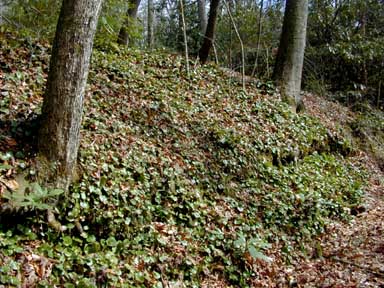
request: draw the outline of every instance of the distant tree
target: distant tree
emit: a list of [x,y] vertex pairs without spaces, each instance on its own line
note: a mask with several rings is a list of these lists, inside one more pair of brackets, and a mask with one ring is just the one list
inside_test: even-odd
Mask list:
[[0,0],[0,6],[4,6],[0,12],[0,23],[2,19],[4,24],[9,25],[17,30],[17,31],[27,35],[32,38],[53,37],[55,30],[61,4],[61,0],[33,0],[35,1],[27,0]]
[[117,42],[122,45],[126,45],[128,46],[132,44],[130,38],[130,33],[129,29],[133,29],[131,28],[135,26],[135,24],[137,16],[138,8],[140,4],[141,0],[129,0],[128,3],[128,7],[125,20],[124,23],[120,29],[118,38]]
[[188,43],[187,40],[186,27],[185,20],[184,7],[183,0],[179,0],[180,13],[181,17],[182,26],[183,36],[184,45],[184,49],[186,64],[186,69],[188,77],[190,76],[189,63]]
[[199,51],[199,55],[200,61],[203,65],[208,59],[209,53],[213,43],[215,32],[215,28],[217,20],[218,9],[220,2],[220,0],[211,0],[208,21],[206,29],[205,37],[203,41],[202,45]]
[[282,31],[274,72],[274,78],[280,90],[283,100],[295,108],[295,110],[300,110],[302,103],[300,96],[303,63],[306,37],[306,33],[308,10],[308,0],[286,0],[286,4]]
[[[384,23],[384,1],[376,0],[332,1],[324,1],[310,2],[308,19],[306,55],[303,69],[303,83],[306,90],[310,90],[318,94],[323,94],[329,91],[337,99],[350,105],[357,101],[362,100],[377,104],[377,99],[382,92],[381,83],[384,78],[384,51],[383,47]],[[346,90],[350,96],[344,98]]]
[[148,48],[152,48],[154,44],[154,22],[154,9],[153,0],[148,0],[147,5],[147,42]]
[[200,33],[202,36],[205,35],[207,23],[206,3],[206,1],[204,0],[198,0],[197,3],[198,3],[198,7],[199,23]]
[[263,12],[264,0],[261,0],[260,3],[259,13],[258,24],[257,41],[256,52],[254,68],[253,69],[251,75],[254,76],[256,72],[258,64],[258,60],[259,56],[261,39],[262,29],[262,22]]
[[80,136],[80,130],[83,108],[83,102],[93,44],[93,40],[103,0],[63,0],[53,45],[49,72],[43,103],[38,142],[40,165],[39,169],[46,183],[62,189],[67,190],[71,182],[76,163]]

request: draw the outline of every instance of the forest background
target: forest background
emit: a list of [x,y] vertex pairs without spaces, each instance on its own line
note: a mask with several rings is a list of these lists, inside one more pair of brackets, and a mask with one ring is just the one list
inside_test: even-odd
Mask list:
[[[303,70],[303,88],[323,96],[332,92],[332,97],[347,103],[366,101],[378,106],[382,101],[384,61],[383,37],[384,31],[384,6],[381,0],[364,1],[360,0],[314,0],[309,2],[309,12],[305,58]],[[121,28],[128,25],[129,45],[142,49],[148,47],[183,53],[184,49],[183,28],[179,2],[169,0],[141,2],[117,0],[105,1],[95,42],[97,47],[106,44],[112,49],[118,49],[116,42]],[[242,1],[228,1],[228,5],[243,44],[245,73],[261,79],[270,79],[279,42],[284,12],[284,1]],[[5,13],[2,21],[30,38],[53,38],[61,1],[54,0],[38,1],[2,1]],[[216,61],[219,65],[239,72],[242,67],[242,59],[241,46],[226,8],[221,4],[219,11],[211,61]],[[184,2],[185,23],[189,55],[197,56],[204,36],[209,6],[204,0]],[[139,4],[137,18],[127,22],[127,10]]]

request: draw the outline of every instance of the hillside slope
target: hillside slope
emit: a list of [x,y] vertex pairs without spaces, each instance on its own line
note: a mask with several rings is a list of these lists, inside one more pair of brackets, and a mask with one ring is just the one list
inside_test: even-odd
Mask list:
[[[340,131],[353,141],[355,147],[360,147],[355,159],[366,167],[368,184],[366,188],[362,206],[354,212],[357,216],[347,223],[334,222],[327,227],[326,232],[317,238],[317,249],[322,257],[296,257],[291,265],[280,268],[278,274],[285,279],[290,279],[293,284],[301,286],[318,287],[384,287],[384,240],[383,236],[384,228],[383,214],[384,208],[384,174],[382,153],[384,152],[382,145],[384,128],[384,113],[373,109],[369,109],[362,112],[355,112],[338,104],[307,93],[304,98],[308,114],[318,118],[332,132]],[[353,137],[354,131],[357,127],[361,131],[357,137]],[[365,133],[369,137],[362,137]]]
[[[280,277],[279,269],[303,254],[310,258],[321,256],[305,244],[325,232],[328,224],[348,219],[360,209],[366,177],[358,151],[353,149],[350,141],[311,116],[293,114],[266,85],[249,84],[245,93],[239,84],[212,66],[202,67],[195,65],[191,77],[187,79],[182,58],[168,53],[121,50],[110,52],[95,50],[86,98],[77,180],[67,198],[56,207],[57,218],[68,229],[59,235],[46,225],[41,204],[51,193],[34,184],[38,178],[33,161],[40,108],[48,64],[48,46],[40,43],[23,43],[8,36],[8,41],[3,38],[0,59],[0,127],[1,217],[0,232],[1,258],[0,282],[4,285],[22,283],[30,288],[37,283],[44,286],[89,287],[105,285],[109,287],[183,287],[216,286],[233,287],[288,285],[292,276]],[[21,206],[28,206],[24,214],[14,212]],[[29,194],[16,188],[30,185]]]

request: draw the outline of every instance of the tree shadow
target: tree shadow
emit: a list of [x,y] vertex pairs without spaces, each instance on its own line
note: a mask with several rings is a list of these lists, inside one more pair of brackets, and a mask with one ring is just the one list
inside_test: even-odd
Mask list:
[[12,151],[16,157],[20,158],[29,157],[36,155],[37,151],[38,130],[40,121],[39,115],[35,113],[30,113],[28,116],[17,119],[11,120],[4,120],[0,119],[0,152],[7,152]]

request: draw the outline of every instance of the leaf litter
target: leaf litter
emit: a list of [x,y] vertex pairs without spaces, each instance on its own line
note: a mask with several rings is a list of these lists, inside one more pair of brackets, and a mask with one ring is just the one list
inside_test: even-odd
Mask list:
[[[277,97],[256,89],[256,84],[248,83],[247,93],[235,82],[213,66],[204,68],[196,66],[191,79],[186,77],[182,59],[162,52],[122,51],[116,54],[101,50],[95,51],[86,98],[79,163],[81,170],[79,182],[73,187],[71,199],[61,207],[60,220],[69,227],[68,237],[45,232],[43,218],[29,229],[19,225],[13,234],[5,230],[0,234],[3,252],[0,260],[4,268],[0,274],[3,284],[23,283],[29,288],[37,283],[41,285],[82,284],[86,287],[108,283],[113,286],[191,287],[196,285],[204,287],[378,287],[383,284],[382,203],[382,173],[367,153],[352,150],[334,123],[335,119],[323,112],[329,107],[340,109],[347,120],[353,113],[333,103],[311,96],[305,98],[309,113],[322,121],[303,115],[294,115]],[[34,120],[41,104],[48,60],[46,44],[38,44],[33,55],[26,47],[3,49],[0,56],[1,110],[1,179],[8,184],[20,170],[32,169],[36,137]],[[359,170],[365,166],[370,176],[363,203],[359,198],[364,173]],[[82,225],[83,235],[77,235],[76,227]],[[349,223],[345,221],[351,213],[357,215]]]

